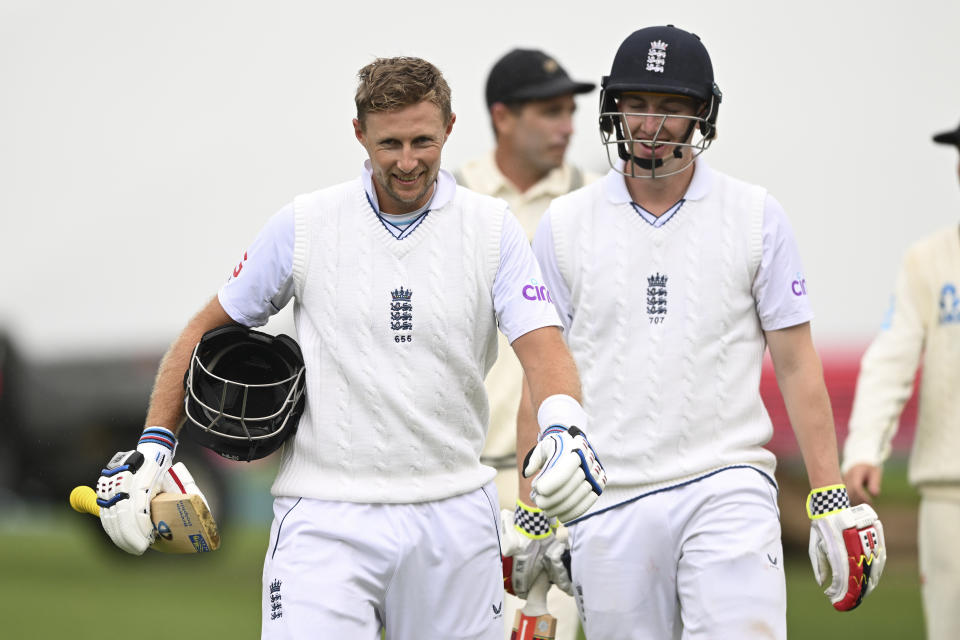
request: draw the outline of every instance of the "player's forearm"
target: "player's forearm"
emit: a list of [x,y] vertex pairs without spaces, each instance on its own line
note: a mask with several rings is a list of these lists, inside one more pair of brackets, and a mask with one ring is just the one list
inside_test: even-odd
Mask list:
[[218,300],[214,298],[190,321],[168,350],[161,362],[150,400],[146,421],[147,426],[162,426],[177,433],[184,418],[184,400],[183,379],[194,348],[205,332],[215,327],[230,323],[232,320],[223,309]]
[[539,427],[530,397],[530,394],[525,377],[522,382],[522,393],[517,418],[517,463],[519,483],[518,497],[525,503],[532,506],[533,502],[530,497],[532,486],[532,478],[524,478],[523,473],[523,464],[526,454],[536,445],[539,433]]
[[835,429],[830,402],[824,380],[821,362],[812,342],[809,323],[769,332],[766,335],[778,383],[806,468],[811,487],[821,487],[842,483],[840,472]]
[[581,397],[580,383],[575,364],[558,327],[544,327],[530,332],[516,339],[512,345],[522,365],[530,394],[534,415],[544,399],[552,395],[559,394],[569,395],[579,401]]
[[849,434],[844,446],[844,470],[859,462],[880,465],[889,454],[891,441],[898,425],[900,414],[913,392],[913,385],[922,347],[922,334],[892,328],[880,333],[867,350],[862,359],[849,425]]
[[581,394],[579,378],[573,359],[558,327],[543,327],[517,338],[512,344],[524,370],[524,380],[520,407],[518,411],[517,436],[518,468],[520,472],[519,496],[526,502],[530,501],[530,480],[523,478],[522,467],[525,454],[536,445],[539,434],[537,411],[544,399],[552,395],[561,394],[571,396],[580,402]]
[[805,374],[798,371],[787,375],[784,379],[778,379],[789,417],[795,433],[811,487],[820,487],[843,483],[840,472],[835,429],[830,401],[818,366],[819,384],[814,381],[815,371],[809,371]]

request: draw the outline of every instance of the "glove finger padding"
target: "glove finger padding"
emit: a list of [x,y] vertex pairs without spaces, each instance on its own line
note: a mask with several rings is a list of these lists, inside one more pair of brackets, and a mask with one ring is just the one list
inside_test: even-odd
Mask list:
[[550,512],[555,513],[560,522],[568,522],[587,512],[596,500],[597,496],[586,483],[581,483],[576,489],[565,498],[562,502],[555,506],[550,507]]
[[115,544],[126,552],[140,556],[154,540],[154,528],[150,515],[150,501],[160,491],[163,477],[170,467],[177,440],[169,430],[153,427],[145,430],[135,451],[124,451],[116,453],[102,471],[97,483],[97,503],[100,508],[100,521],[105,531]]
[[822,586],[827,585],[824,591],[836,610],[845,611],[854,609],[876,588],[885,565],[886,551],[882,525],[872,507],[866,504],[850,507],[845,488],[840,486],[814,490],[808,499],[808,514],[811,518],[811,535],[809,547],[809,554],[816,581]]
[[581,461],[581,466],[592,489],[599,496],[602,492],[607,481],[605,470],[595,452],[592,446],[587,439],[585,434],[578,428],[574,426],[569,429],[569,433],[573,437],[575,445],[575,450]]
[[549,516],[558,516],[562,523],[576,518],[587,511],[602,491],[606,483],[606,474],[583,433],[574,426],[568,430],[561,425],[554,425],[544,431],[539,442],[527,455],[524,465],[524,477],[536,474],[532,483],[533,490],[531,496],[539,507]]
[[585,480],[585,475],[581,467],[578,456],[572,455],[560,456],[552,468],[542,470],[532,483],[538,495],[543,496],[548,504],[554,504],[583,484],[588,490],[592,489]]
[[570,568],[570,561],[569,542],[564,528],[560,527],[555,536],[551,538],[544,553],[543,563],[551,582],[569,595],[573,596],[573,587]]
[[153,540],[153,526],[140,492],[136,490],[134,476],[143,466],[145,460],[142,453],[136,451],[116,452],[103,470],[97,484],[97,502],[100,507],[100,521],[103,528],[114,543],[126,552],[136,555],[141,555]]

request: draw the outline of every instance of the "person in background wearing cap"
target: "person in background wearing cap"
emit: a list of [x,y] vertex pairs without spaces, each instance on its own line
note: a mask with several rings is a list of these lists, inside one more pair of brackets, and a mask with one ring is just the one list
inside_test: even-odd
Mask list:
[[[882,527],[870,505],[851,506],[842,482],[831,406],[809,326],[812,315],[797,244],[782,206],[764,188],[735,179],[707,165],[702,155],[716,137],[721,96],[707,49],[697,35],[669,25],[639,29],[622,42],[601,85],[599,126],[611,169],[600,181],[554,200],[542,218],[532,243],[581,376],[591,438],[609,475],[605,491],[584,515],[565,522],[570,541],[572,580],[585,634],[588,639],[786,639],[786,590],[773,452],[765,448],[774,431],[759,391],[763,357],[768,348],[812,490],[807,501],[813,570],[835,610],[852,610],[877,585],[886,557]],[[518,448],[522,451],[533,434],[518,431]],[[524,401],[521,408],[530,416],[535,409]]]
[[[842,469],[853,502],[868,502],[881,491],[882,466],[891,453],[891,445],[904,405],[911,396],[918,365],[923,361],[916,432],[908,469],[909,482],[920,492],[918,549],[922,593],[928,638],[937,640],[960,639],[960,557],[953,551],[960,526],[960,226],[955,222],[909,247],[901,263],[891,308],[881,330],[863,355],[844,452]],[[960,147],[960,127],[934,136],[934,142]]]
[[[498,60],[491,69],[486,84],[486,100],[496,141],[495,150],[465,164],[455,175],[458,183],[472,190],[506,200],[531,241],[541,216],[553,198],[570,192],[600,177],[565,162],[565,154],[573,132],[574,96],[592,91],[595,83],[573,81],[554,58],[539,50],[514,49]],[[507,544],[505,552],[514,552],[504,565],[507,573],[526,571],[527,575],[508,582],[508,591],[524,597],[525,592],[556,529],[548,526],[546,533],[534,533],[541,517],[528,496],[518,500],[517,473],[516,423],[523,379],[520,363],[502,338],[499,345],[499,357],[486,378],[490,407],[490,425],[482,457],[483,462],[498,469],[496,481],[506,532],[518,534],[512,547]],[[548,609],[557,619],[557,640],[574,640],[578,626],[575,602],[555,585],[548,594]],[[508,638],[516,609],[522,602],[509,592],[504,616]]]

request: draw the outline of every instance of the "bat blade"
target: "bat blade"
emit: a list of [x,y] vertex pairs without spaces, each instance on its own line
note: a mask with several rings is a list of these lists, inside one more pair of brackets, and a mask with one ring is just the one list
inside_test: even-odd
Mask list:
[[[210,552],[219,548],[221,539],[217,525],[212,515],[200,496],[187,494],[160,493],[151,500],[151,517],[156,535],[151,548],[161,552],[182,554]],[[77,511],[99,516],[100,509],[96,502],[96,493],[89,487],[81,486],[75,488],[70,495],[70,504]]]
[[202,553],[216,550],[220,544],[220,537],[217,525],[200,496],[196,495],[160,493],[151,502],[151,516],[156,532],[156,538],[151,548],[164,553]]

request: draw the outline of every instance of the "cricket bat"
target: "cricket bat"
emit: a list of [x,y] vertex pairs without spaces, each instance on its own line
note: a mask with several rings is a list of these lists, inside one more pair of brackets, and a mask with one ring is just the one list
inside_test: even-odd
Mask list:
[[517,611],[510,640],[555,640],[557,621],[547,610],[546,597],[551,584],[546,574],[542,572],[535,581],[528,594],[524,607]]
[[[220,534],[215,520],[200,496],[192,494],[158,493],[151,501],[151,517],[156,535],[151,548],[160,552],[181,554],[210,552],[220,547]],[[72,507],[79,512],[99,516],[100,508],[96,501],[96,492],[88,486],[78,486],[72,490],[69,500]]]

